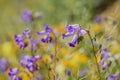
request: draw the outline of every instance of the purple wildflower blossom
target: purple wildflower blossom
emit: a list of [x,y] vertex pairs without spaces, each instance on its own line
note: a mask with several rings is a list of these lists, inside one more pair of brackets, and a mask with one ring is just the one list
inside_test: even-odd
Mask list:
[[86,72],[85,70],[81,70],[80,72],[79,70],[78,76],[81,77],[85,76]]
[[99,23],[101,22],[101,20],[100,16],[95,16],[94,18],[94,22]]
[[21,78],[15,75],[14,77],[13,75],[13,80],[23,80]]
[[45,25],[45,30],[38,32],[37,31],[37,35],[45,35],[40,41],[44,43],[48,41],[50,37],[50,32],[51,34],[52,30],[48,25]]
[[22,36],[28,37],[26,38],[30,39],[30,29],[28,28],[24,30],[22,34],[24,35]]
[[2,72],[2,73],[6,71],[8,64],[8,63],[5,59],[1,58],[3,59],[0,59],[0,72]]
[[105,62],[104,63],[102,67],[102,70],[105,70],[107,68],[108,64],[109,63]]
[[33,72],[37,69],[36,65],[36,61],[41,58],[40,57],[39,55],[32,55],[32,57],[31,57],[28,55],[23,55],[20,59],[20,61],[19,61],[22,66],[26,68],[29,72]]
[[71,71],[68,67],[65,72],[67,76],[70,76],[71,75]]
[[18,71],[18,68],[12,68],[14,69],[10,68],[8,74],[8,75],[11,79],[12,77],[17,75]]
[[115,74],[109,74],[108,76],[108,80],[112,80],[116,78],[118,78],[119,74],[117,73]]
[[31,39],[30,50],[37,50],[37,43],[35,39]]
[[75,45],[78,40],[79,36],[81,36],[87,33],[86,30],[82,29],[80,25],[79,27],[79,24],[69,25],[67,23],[66,27],[66,31],[68,31],[64,34],[62,36],[63,39],[67,37],[73,36],[73,37],[72,41],[67,44],[71,47],[75,47]]
[[24,39],[22,34],[18,34],[20,35],[14,35],[14,39],[17,45],[19,45],[20,49],[24,49],[25,47],[25,45],[23,41]]
[[78,35],[74,35],[72,41],[68,43],[70,45],[68,46],[75,47],[75,45],[78,39]]
[[35,55],[32,55],[32,61],[35,62],[41,58],[40,56],[36,54],[37,55],[33,54]]
[[37,79],[41,80],[43,77],[44,76],[40,73],[38,73],[30,80],[39,80]]
[[23,10],[21,14],[22,14],[22,21],[27,21],[29,23],[33,22],[32,21],[32,12],[31,11],[26,9],[27,10]]

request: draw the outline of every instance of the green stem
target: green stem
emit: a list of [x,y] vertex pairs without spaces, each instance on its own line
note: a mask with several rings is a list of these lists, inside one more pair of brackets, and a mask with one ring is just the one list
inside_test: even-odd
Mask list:
[[94,56],[97,69],[98,70],[99,80],[101,80],[101,76],[99,67],[96,54],[94,45],[93,40],[91,36],[89,31],[87,31],[87,33],[90,39],[92,46],[93,50],[93,54]]

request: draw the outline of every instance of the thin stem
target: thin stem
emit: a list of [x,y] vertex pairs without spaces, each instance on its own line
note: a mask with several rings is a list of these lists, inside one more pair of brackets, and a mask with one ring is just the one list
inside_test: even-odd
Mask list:
[[119,80],[120,78],[120,67],[119,63],[115,58],[115,62],[119,70]]
[[101,76],[99,67],[96,54],[94,53],[96,53],[95,50],[95,49],[92,37],[91,36],[89,31],[87,31],[87,33],[90,39],[92,45],[94,58],[95,58],[95,61],[97,68],[100,80],[101,80]]
[[54,62],[55,64],[53,72],[54,74],[54,80],[55,80],[56,74],[55,70],[57,62],[57,38],[54,32],[52,30],[52,33],[54,37],[55,42],[54,46],[55,50]]

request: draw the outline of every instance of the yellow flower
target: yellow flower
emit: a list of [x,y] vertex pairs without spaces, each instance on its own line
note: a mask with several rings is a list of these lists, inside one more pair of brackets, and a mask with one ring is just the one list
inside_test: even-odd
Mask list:
[[68,60],[62,59],[60,61],[63,65],[67,67],[68,65]]
[[43,61],[47,63],[51,62],[50,61],[50,56],[48,55],[44,55],[43,57]]
[[10,54],[14,52],[13,49],[14,49],[11,42],[6,42],[2,44],[2,52],[6,55],[12,55]]
[[113,54],[117,53],[118,51],[119,53],[120,47],[117,43],[116,45],[115,45],[110,48],[110,52]]
[[102,27],[98,24],[94,24],[91,28],[90,31],[93,32],[98,32],[102,31]]
[[57,65],[56,69],[57,73],[61,76],[63,76],[63,75],[65,71],[65,66],[64,65],[60,63],[60,64]]
[[64,56],[67,56],[69,52],[66,48],[62,48],[61,50],[60,48],[60,54]]
[[3,54],[1,54],[9,60],[15,63],[17,63],[17,60],[14,54],[15,52],[14,47],[12,43],[8,41],[8,42],[3,43],[1,47],[1,50]]
[[80,62],[78,63],[85,64],[86,64],[88,60],[87,56],[83,53],[82,54],[78,53],[75,53],[74,59],[76,59]]

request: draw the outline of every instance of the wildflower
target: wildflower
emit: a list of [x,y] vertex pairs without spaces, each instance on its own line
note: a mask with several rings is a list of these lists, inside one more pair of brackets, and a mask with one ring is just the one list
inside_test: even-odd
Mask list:
[[21,80],[21,78],[17,76],[18,72],[18,68],[10,68],[8,74],[9,77],[13,80]]
[[23,10],[21,14],[22,14],[22,21],[27,21],[25,22],[31,23],[32,21],[32,12],[31,11],[26,9],[27,10]]
[[47,25],[45,25],[45,30],[38,32],[37,31],[37,35],[45,35],[40,41],[44,43],[49,41],[49,39],[50,37],[51,39],[50,34],[52,31],[52,29]]
[[105,46],[103,44],[101,47],[101,55],[100,53],[101,60],[99,62],[99,64],[105,63],[103,62],[109,57],[108,54],[109,50],[108,52],[107,48],[103,47]]
[[115,74],[109,74],[108,76],[108,80],[112,80],[116,78],[118,78],[119,74],[117,73]]
[[94,22],[99,23],[101,22],[101,20],[100,16],[95,16],[94,18]]
[[80,77],[84,77],[86,73],[86,71],[85,70],[81,70],[80,72],[79,70],[78,76]]
[[2,73],[6,71],[8,64],[8,63],[5,59],[1,58],[0,61],[0,72],[2,72]]
[[26,38],[30,39],[30,29],[28,28],[26,29],[22,32],[23,36],[28,37]]
[[37,50],[37,43],[35,39],[31,39],[30,50]]
[[37,69],[36,62],[39,58],[40,60],[40,56],[38,55],[32,55],[32,57],[31,57],[28,55],[23,55],[20,59],[20,61],[19,61],[22,66],[26,68],[29,72],[33,72]]
[[67,37],[73,36],[73,37],[72,41],[67,44],[71,47],[75,47],[75,45],[77,42],[80,36],[81,36],[87,33],[86,30],[82,29],[81,26],[77,25],[79,24],[69,25],[67,23],[66,27],[67,33],[63,34],[62,37],[63,39]]
[[104,62],[103,67],[102,65],[102,70],[105,70],[106,69],[108,65],[107,62]]
[[20,35],[14,35],[14,39],[17,45],[19,45],[20,49],[24,49],[25,47],[25,45],[23,41],[24,39],[22,34],[18,34]]
[[43,76],[41,73],[38,73],[30,80],[35,80],[40,79],[40,80],[44,77]]
[[68,67],[65,71],[66,75],[70,76],[71,75],[71,71]]

